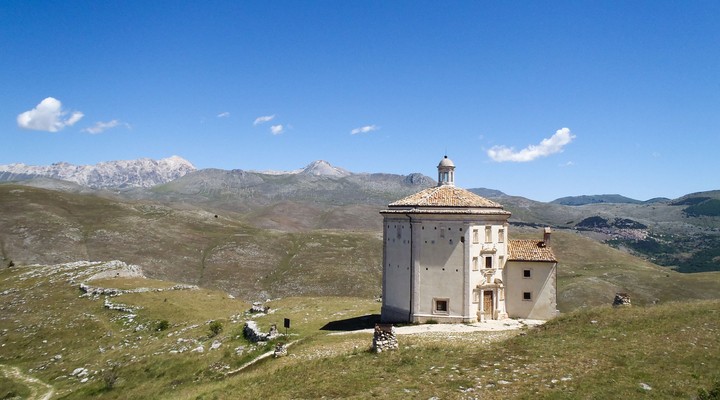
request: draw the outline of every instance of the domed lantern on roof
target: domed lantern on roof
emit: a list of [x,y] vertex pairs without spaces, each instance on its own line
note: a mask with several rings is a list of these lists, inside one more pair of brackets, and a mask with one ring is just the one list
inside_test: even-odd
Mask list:
[[454,186],[454,174],[455,166],[453,162],[446,156],[445,156],[438,165],[438,186],[448,185],[450,186]]

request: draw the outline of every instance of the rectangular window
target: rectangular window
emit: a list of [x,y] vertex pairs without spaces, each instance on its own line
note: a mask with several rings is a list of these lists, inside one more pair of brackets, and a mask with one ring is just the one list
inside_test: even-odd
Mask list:
[[504,268],[504,256],[499,256],[499,261],[498,268]]
[[479,230],[477,229],[473,229],[473,243],[479,243]]
[[531,292],[523,292],[523,301],[530,301],[532,300],[532,296]]
[[500,229],[498,233],[498,242],[500,243],[504,243],[504,229]]
[[436,314],[448,314],[449,306],[449,300],[447,299],[439,299],[435,298],[437,299],[433,299],[433,313]]
[[492,257],[485,257],[485,268],[493,268]]
[[524,269],[523,272],[523,278],[530,278],[532,277],[531,270],[529,269]]
[[479,258],[477,257],[473,257],[472,262],[472,267],[473,271],[478,271],[479,267]]
[[485,229],[485,242],[488,243],[492,243],[492,230],[491,226],[486,226]]

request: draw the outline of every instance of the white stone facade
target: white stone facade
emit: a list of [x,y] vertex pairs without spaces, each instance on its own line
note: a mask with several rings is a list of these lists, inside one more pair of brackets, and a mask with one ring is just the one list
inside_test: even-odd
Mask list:
[[[511,214],[496,203],[454,186],[454,165],[446,156],[438,166],[438,185],[393,203],[380,213],[384,216],[383,233],[383,301],[381,317],[384,322],[424,322],[431,320],[442,322],[470,322],[511,317],[541,319],[548,319],[554,317],[556,303],[555,284],[556,262],[549,248],[539,240],[535,250],[532,241],[522,241],[518,254],[512,253],[513,242],[508,240],[508,219]],[[533,271],[529,277],[522,276],[529,267]]]

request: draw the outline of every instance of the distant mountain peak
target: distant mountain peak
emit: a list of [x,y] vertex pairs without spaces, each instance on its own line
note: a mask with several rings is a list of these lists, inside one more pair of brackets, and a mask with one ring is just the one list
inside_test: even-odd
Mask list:
[[0,165],[0,181],[21,180],[36,177],[44,177],[73,182],[83,186],[94,188],[116,188],[149,187],[168,182],[196,170],[193,164],[179,156],[172,156],[167,158],[156,160],[144,158],[129,160],[101,162],[94,165],[75,165],[65,162],[58,162],[48,166],[31,166],[20,164]]
[[322,160],[316,160],[309,164],[299,172],[300,174],[318,176],[341,177],[351,175],[351,172],[339,167],[332,166],[329,162]]

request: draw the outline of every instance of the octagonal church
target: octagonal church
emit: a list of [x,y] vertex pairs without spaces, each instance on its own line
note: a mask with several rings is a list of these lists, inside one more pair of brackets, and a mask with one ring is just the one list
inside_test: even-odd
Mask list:
[[508,318],[549,319],[556,316],[556,279],[557,261],[549,246],[550,228],[545,228],[542,238],[537,240],[508,240],[510,212],[505,210],[502,205],[455,186],[455,164],[445,156],[438,165],[438,185],[389,204],[381,213],[383,217],[383,285],[381,318],[383,322],[424,322],[431,320],[442,322],[471,322]]

